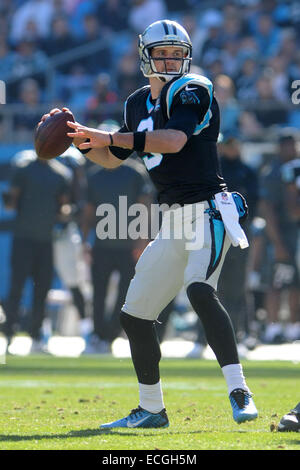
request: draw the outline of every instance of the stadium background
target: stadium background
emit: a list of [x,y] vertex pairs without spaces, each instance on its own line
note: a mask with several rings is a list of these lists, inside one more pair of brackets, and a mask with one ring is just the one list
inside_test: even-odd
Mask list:
[[[32,148],[33,129],[43,113],[54,107],[68,106],[74,113],[78,121],[87,125],[96,126],[104,120],[112,119],[120,124],[122,118],[123,100],[136,88],[146,83],[139,70],[137,50],[137,36],[151,22],[164,18],[175,19],[184,25],[190,34],[193,45],[193,68],[213,80],[222,115],[221,132],[223,136],[234,136],[242,143],[242,159],[259,174],[265,164],[274,158],[278,133],[288,127],[300,132],[300,108],[292,102],[292,83],[300,78],[300,55],[299,51],[300,13],[299,3],[295,1],[274,1],[243,0],[234,2],[187,0],[183,1],[161,0],[0,0],[0,79],[6,83],[6,104],[0,106],[0,191],[7,189],[11,168],[11,158],[20,150]],[[0,301],[6,297],[9,285],[9,256],[14,214],[6,211],[0,200]],[[24,306],[30,303],[30,282],[24,296]],[[53,285],[58,288],[60,284],[56,277]]]

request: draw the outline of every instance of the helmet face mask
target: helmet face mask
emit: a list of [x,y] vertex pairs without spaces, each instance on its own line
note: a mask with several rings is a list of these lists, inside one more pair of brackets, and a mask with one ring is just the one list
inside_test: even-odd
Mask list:
[[[150,25],[139,38],[139,43],[140,67],[145,77],[155,77],[164,81],[168,81],[177,76],[178,77],[189,72],[192,55],[192,47],[190,39],[187,33],[183,27],[174,21],[166,20],[158,21]],[[181,48],[183,52],[181,58],[155,58],[155,61],[151,56],[152,48],[161,48],[168,47]],[[181,61],[181,65],[178,71],[173,70],[168,73],[166,66],[166,60],[172,60]],[[165,61],[165,72],[158,72],[155,65],[156,60]]]

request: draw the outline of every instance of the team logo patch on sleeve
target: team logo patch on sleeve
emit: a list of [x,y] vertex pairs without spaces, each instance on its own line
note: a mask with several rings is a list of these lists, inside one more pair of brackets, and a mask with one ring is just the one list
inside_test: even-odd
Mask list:
[[185,90],[180,93],[180,97],[182,104],[199,104],[200,102],[200,101],[196,94],[192,91],[187,91],[187,87]]

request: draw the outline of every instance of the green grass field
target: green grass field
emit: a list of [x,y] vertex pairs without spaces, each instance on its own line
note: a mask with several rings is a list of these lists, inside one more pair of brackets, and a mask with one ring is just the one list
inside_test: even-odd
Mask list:
[[238,425],[233,421],[225,383],[220,369],[215,361],[163,359],[161,363],[161,373],[164,390],[164,397],[170,421],[170,428],[158,430],[131,430],[99,431],[99,424],[122,417],[138,405],[137,384],[130,360],[107,357],[85,356],[75,359],[46,356],[32,356],[24,357],[8,356],[6,365],[0,365],[0,450],[22,449],[123,450],[127,449],[164,450],[245,450],[249,449],[272,450],[300,450],[300,434],[271,432],[270,427],[276,426],[281,416],[300,401],[300,365],[287,362],[243,362],[248,384],[252,390],[259,413],[257,421]]

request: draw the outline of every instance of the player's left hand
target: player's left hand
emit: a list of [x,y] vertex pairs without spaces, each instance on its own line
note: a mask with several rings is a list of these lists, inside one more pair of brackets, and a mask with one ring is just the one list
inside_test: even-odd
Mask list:
[[91,128],[84,126],[77,122],[68,121],[67,123],[69,127],[70,127],[75,131],[67,133],[68,136],[74,138],[82,138],[90,140],[82,143],[77,147],[82,150],[90,148],[102,148],[110,145],[110,137],[108,132],[103,131]]

